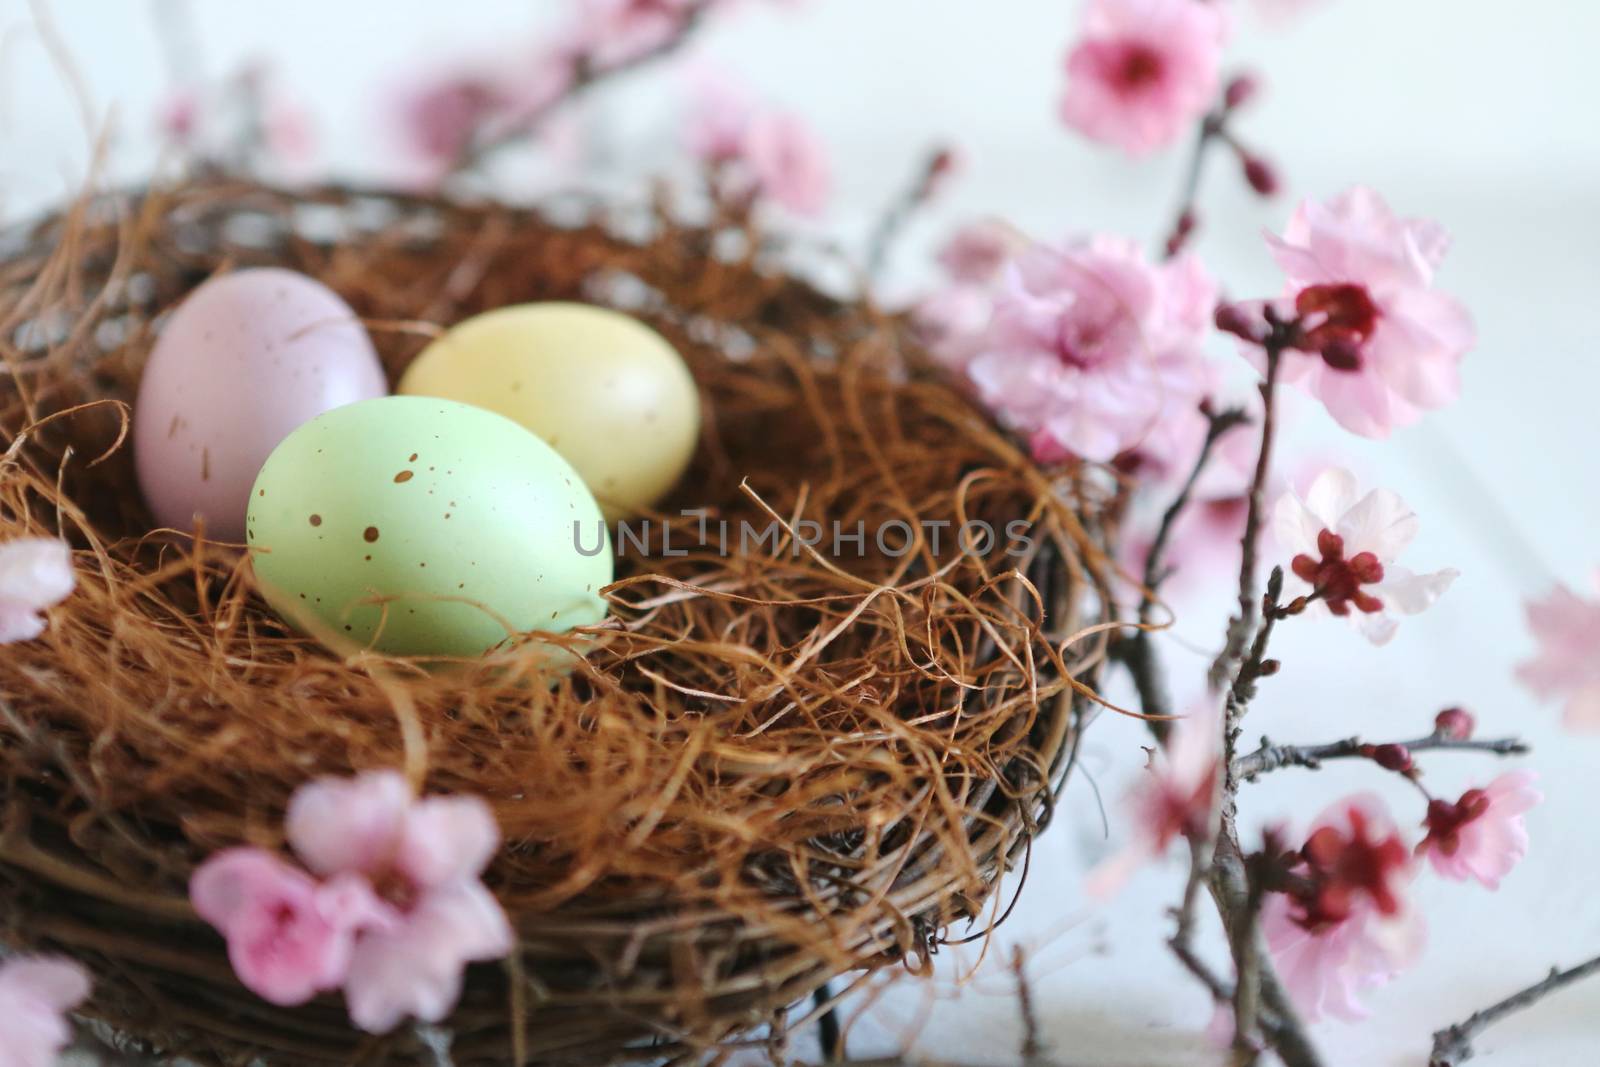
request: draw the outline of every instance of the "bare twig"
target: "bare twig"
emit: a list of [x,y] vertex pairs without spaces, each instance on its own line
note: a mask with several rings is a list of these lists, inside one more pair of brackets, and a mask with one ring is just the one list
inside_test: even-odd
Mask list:
[[[1143,577],[1147,592],[1153,594],[1171,573],[1166,564],[1166,551],[1175,525],[1192,500],[1194,491],[1211,458],[1215,446],[1222,437],[1235,428],[1249,424],[1250,420],[1244,409],[1236,407],[1216,412],[1203,405],[1201,413],[1207,418],[1207,431],[1191,471],[1179,492],[1164,513],[1146,558]],[[1141,607],[1141,621],[1148,621],[1146,613],[1153,604],[1152,598],[1147,596]]]
[[1231,1002],[1234,996],[1233,988],[1219,976],[1198,956],[1193,946],[1193,935],[1196,918],[1195,913],[1200,889],[1204,886],[1212,858],[1212,840],[1195,838],[1189,841],[1190,858],[1189,871],[1179,908],[1176,913],[1176,931],[1169,941],[1169,946],[1182,964],[1210,991],[1215,1001],[1224,1004]]
[[869,242],[865,269],[867,279],[872,282],[880,281],[885,273],[891,253],[904,229],[918,210],[933,196],[942,178],[952,169],[954,157],[950,149],[940,147],[929,152],[919,166],[911,183],[897,195],[874,228]]
[[[1263,774],[1286,767],[1302,767],[1315,770],[1326,760],[1346,758],[1371,758],[1374,745],[1355,737],[1318,745],[1275,745],[1263,736],[1259,749],[1236,758],[1233,767],[1233,776],[1240,781],[1251,781]],[[1395,743],[1411,752],[1426,751],[1474,751],[1500,756],[1521,755],[1529,752],[1529,746],[1519,738],[1477,739],[1459,739],[1436,732],[1424,737]]]
[[1242,547],[1237,612],[1227,629],[1224,647],[1211,666],[1209,680],[1212,690],[1220,689],[1231,675],[1254,631],[1258,607],[1257,564],[1266,485],[1269,475],[1276,428],[1276,387],[1280,365],[1288,344],[1291,327],[1276,326],[1262,342],[1266,363],[1265,377],[1260,387],[1263,403],[1261,446],[1249,492],[1245,528],[1241,543]]
[[1563,971],[1553,967],[1546,978],[1474,1014],[1464,1021],[1434,1033],[1430,1067],[1455,1067],[1473,1057],[1472,1041],[1486,1029],[1508,1016],[1531,1006],[1556,991],[1600,972],[1600,956]]
[[1012,953],[1011,968],[1016,982],[1019,1010],[1024,1031],[1021,1052],[1024,1067],[1043,1063],[1043,1045],[1031,987],[1026,974],[1026,954],[1021,946],[1015,946]]
[[573,70],[571,79],[563,92],[499,125],[493,130],[471,139],[451,168],[453,174],[473,168],[494,153],[519,141],[535,130],[554,113],[598,84],[671,55],[681,50],[704,21],[714,0],[698,0],[682,9],[676,32],[642,52],[603,66],[594,64],[589,57],[581,55],[572,58]]
[[1201,118],[1186,169],[1178,206],[1171,226],[1163,242],[1163,252],[1168,259],[1176,256],[1188,242],[1198,224],[1196,208],[1204,164],[1224,128],[1225,113],[1220,103]]
[[1252,1067],[1259,1059],[1262,1048],[1257,1032],[1261,1017],[1261,974],[1263,959],[1260,919],[1265,892],[1261,879],[1246,864],[1246,893],[1241,914],[1232,931],[1231,946],[1238,976],[1233,999],[1235,1029],[1233,1046],[1235,1067]]
[[1235,753],[1242,731],[1242,720],[1257,692],[1257,685],[1260,679],[1276,672],[1278,662],[1267,657],[1271,637],[1277,621],[1303,609],[1303,603],[1297,602],[1286,608],[1281,602],[1284,574],[1281,567],[1273,567],[1261,605],[1262,622],[1258,625],[1247,655],[1239,664],[1224,701],[1223,732],[1224,790],[1225,808],[1230,818],[1234,807],[1234,798],[1238,788]]
[[1166,551],[1178,520],[1191,503],[1195,489],[1213,454],[1215,445],[1226,433],[1250,421],[1243,408],[1230,408],[1217,413],[1204,406],[1201,413],[1207,418],[1207,430],[1194,464],[1180,491],[1165,511],[1146,557],[1143,575],[1144,590],[1138,616],[1141,627],[1116,645],[1113,652],[1129,671],[1140,699],[1141,711],[1151,716],[1150,729],[1159,738],[1165,738],[1166,720],[1174,712],[1153,646],[1150,628],[1153,624],[1159,589],[1172,572],[1166,564]]
[[[1266,1041],[1287,1067],[1323,1067],[1324,1061],[1310,1039],[1267,954],[1261,952],[1259,944],[1253,950],[1260,1001],[1259,1023]],[[1208,886],[1232,944],[1238,943],[1240,927],[1251,921],[1249,899],[1250,892],[1243,855],[1230,817],[1224,812],[1223,824],[1208,875]],[[1254,936],[1260,939],[1258,924],[1251,923],[1257,927]]]

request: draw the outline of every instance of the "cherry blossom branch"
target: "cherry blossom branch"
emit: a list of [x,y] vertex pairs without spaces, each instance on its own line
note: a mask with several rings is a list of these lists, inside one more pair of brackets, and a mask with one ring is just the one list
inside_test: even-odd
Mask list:
[[[1210,667],[1209,681],[1212,690],[1220,689],[1232,673],[1254,631],[1258,606],[1256,576],[1260,538],[1265,502],[1265,490],[1270,470],[1276,427],[1276,388],[1282,359],[1298,331],[1298,322],[1283,322],[1271,314],[1268,306],[1269,331],[1259,341],[1265,355],[1265,375],[1260,387],[1263,404],[1261,446],[1249,491],[1245,529],[1241,541],[1242,548],[1237,613],[1228,624],[1224,647]],[[1228,332],[1251,331],[1251,327],[1238,321],[1244,317],[1238,309],[1225,305],[1217,310],[1218,325]]]
[[1510,737],[1484,740],[1460,738],[1436,731],[1428,735],[1414,740],[1381,744],[1366,743],[1357,736],[1319,745],[1274,745],[1264,736],[1259,748],[1234,760],[1232,777],[1241,781],[1253,781],[1261,775],[1287,767],[1319,768],[1323,761],[1344,758],[1375,759],[1379,748],[1399,748],[1408,753],[1423,751],[1475,751],[1500,756],[1522,755],[1531,750],[1520,738]]
[[1207,885],[1224,925],[1231,946],[1241,944],[1246,936],[1256,939],[1254,950],[1244,962],[1249,969],[1241,968],[1239,959],[1234,960],[1241,980],[1251,981],[1259,988],[1260,1005],[1259,1024],[1267,1042],[1286,1067],[1323,1067],[1324,1062],[1309,1036],[1277,974],[1269,955],[1260,950],[1258,914],[1253,914],[1250,902],[1251,891],[1245,861],[1229,809],[1225,807],[1221,827],[1207,875]]
[[881,281],[893,249],[906,226],[918,210],[934,196],[941,182],[956,166],[956,154],[949,148],[942,147],[931,150],[916,172],[913,180],[892,202],[875,227],[869,241],[865,276],[871,281]]
[[1192,238],[1198,227],[1197,204],[1205,161],[1218,144],[1231,148],[1240,161],[1246,180],[1257,193],[1268,197],[1277,191],[1278,179],[1272,167],[1243,144],[1230,128],[1230,121],[1238,110],[1256,94],[1257,82],[1248,75],[1237,75],[1229,81],[1216,105],[1201,118],[1183,181],[1178,209],[1163,245],[1164,256],[1170,259],[1179,254]]
[[1115,646],[1114,652],[1130,673],[1144,714],[1156,717],[1148,721],[1152,732],[1158,739],[1164,738],[1167,722],[1174,711],[1155,651],[1150,629],[1160,587],[1170,575],[1171,569],[1165,565],[1166,551],[1176,524],[1191,502],[1195,488],[1213,455],[1215,445],[1228,432],[1251,421],[1243,408],[1231,408],[1218,412],[1203,404],[1201,412],[1207,420],[1207,430],[1193,466],[1178,494],[1164,512],[1146,559],[1143,574],[1143,595],[1138,614],[1140,628]]
[[1600,971],[1600,956],[1563,971],[1554,967],[1546,978],[1474,1014],[1465,1020],[1434,1033],[1430,1067],[1455,1067],[1473,1057],[1472,1041],[1486,1029],[1512,1014],[1530,1007],[1550,994]]
[[1164,240],[1163,249],[1165,257],[1170,259],[1178,255],[1188,243],[1198,226],[1197,203],[1205,161],[1217,142],[1222,123],[1222,110],[1220,105],[1202,116],[1185,172],[1179,204],[1172,224]]
[[682,9],[675,32],[647,49],[608,64],[598,65],[586,54],[574,55],[572,76],[562,92],[514,117],[493,131],[471,138],[450,169],[451,174],[474,168],[490,155],[519,141],[534,131],[551,115],[596,85],[674,54],[684,47],[704,21],[717,0],[696,0]]
[[[1182,488],[1164,513],[1146,558],[1143,577],[1147,593],[1153,594],[1172,572],[1165,564],[1166,550],[1177,521],[1190,504],[1194,491],[1212,456],[1215,445],[1225,434],[1239,426],[1249,424],[1250,418],[1243,408],[1235,407],[1216,412],[1207,404],[1201,406],[1201,413],[1207,420],[1207,430],[1194,464]],[[1148,621],[1147,611],[1154,606],[1152,597],[1147,595],[1141,607],[1141,621]]]

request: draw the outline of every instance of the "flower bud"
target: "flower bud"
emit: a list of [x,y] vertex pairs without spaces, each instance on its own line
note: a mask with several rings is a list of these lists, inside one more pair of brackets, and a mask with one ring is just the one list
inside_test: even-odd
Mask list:
[[1439,712],[1435,720],[1435,732],[1441,736],[1453,740],[1467,740],[1471,738],[1475,729],[1475,721],[1472,715],[1461,707],[1450,707]]
[[1214,322],[1218,330],[1258,344],[1264,334],[1259,325],[1245,309],[1239,305],[1223,303],[1215,309]]
[[1408,772],[1415,765],[1411,753],[1404,745],[1393,743],[1376,745],[1372,752],[1371,758],[1380,766],[1387,770],[1399,772]]
[[1260,89],[1260,83],[1254,75],[1245,73],[1233,77],[1227,84],[1224,90],[1224,105],[1227,110],[1235,110],[1245,105],[1257,96]]
[[1252,154],[1244,154],[1241,158],[1245,178],[1249,185],[1258,195],[1271,197],[1276,194],[1280,187],[1279,178],[1274,167],[1266,161]]

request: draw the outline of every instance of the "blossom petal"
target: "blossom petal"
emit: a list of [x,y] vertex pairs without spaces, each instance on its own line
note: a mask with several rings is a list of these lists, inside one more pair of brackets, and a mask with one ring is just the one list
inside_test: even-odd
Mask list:
[[[1318,474],[1309,487],[1305,499],[1305,505],[1320,524],[1320,529],[1337,530],[1343,517],[1356,503],[1359,485],[1355,475],[1346,468],[1330,467]],[[1315,533],[1311,541],[1315,544]]]
[[44,632],[46,625],[45,617],[31,606],[0,600],[0,644],[6,644],[32,640]]
[[1569,729],[1581,731],[1600,731],[1600,682],[1575,691],[1566,702],[1563,711],[1563,725]]
[[308,875],[260,849],[239,848],[217,854],[195,871],[190,884],[190,899],[197,912],[226,936],[229,959],[239,980],[255,994],[273,1004],[287,1007],[305,1003],[321,992],[338,986],[343,980],[349,961],[354,931],[329,922],[319,906],[317,884]]
[[475,878],[488,864],[499,844],[499,828],[489,807],[480,797],[431,797],[418,802],[407,818],[397,857],[398,866],[419,886],[430,887],[454,880]]
[[75,584],[70,548],[60,540],[45,538],[21,538],[0,545],[0,602],[25,605],[38,609],[58,603],[69,595]]
[[1378,594],[1387,608],[1391,608],[1407,615],[1415,615],[1427,609],[1443,594],[1460,574],[1458,570],[1447,568],[1427,574],[1415,574],[1397,565],[1390,565],[1387,569],[1386,579],[1378,587]]
[[352,778],[323,778],[300,787],[290,801],[285,822],[287,838],[299,857],[312,870],[323,875],[346,871],[371,871],[389,862],[399,845],[413,794],[403,775],[392,771],[370,771]]
[[1420,527],[1420,520],[1398,495],[1387,489],[1374,489],[1345,511],[1332,528],[1344,538],[1345,554],[1348,559],[1361,552],[1371,552],[1386,564],[1401,555],[1415,537]]
[[64,958],[43,956],[16,956],[0,964],[0,988],[14,996],[20,990],[30,999],[55,1012],[66,1012],[76,1007],[88,997],[92,987],[88,972],[80,965]]
[[424,895],[402,925],[391,931],[365,936],[357,946],[344,989],[352,1023],[371,1033],[386,1033],[408,1017],[427,1022],[439,1022],[449,1014],[459,996],[463,968],[469,962],[500,958],[510,953],[516,941],[503,912],[492,896],[478,883],[463,882]]

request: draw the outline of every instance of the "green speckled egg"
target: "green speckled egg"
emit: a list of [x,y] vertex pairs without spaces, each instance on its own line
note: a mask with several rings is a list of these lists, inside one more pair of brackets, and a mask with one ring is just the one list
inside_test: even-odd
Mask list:
[[392,395],[330,410],[295,429],[268,457],[251,491],[246,533],[256,575],[266,599],[285,619],[342,651],[361,647],[403,656],[477,656],[519,631],[560,632],[602,620],[607,611],[598,591],[612,579],[612,556],[596,502],[572,467],[538,437],[505,417],[464,404],[431,398]]

